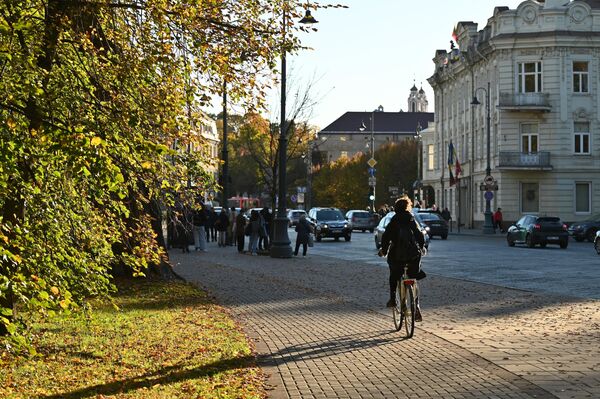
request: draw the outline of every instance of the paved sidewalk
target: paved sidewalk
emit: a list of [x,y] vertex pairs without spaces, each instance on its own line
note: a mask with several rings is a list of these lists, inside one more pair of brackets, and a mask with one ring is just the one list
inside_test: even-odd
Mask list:
[[271,376],[273,398],[600,398],[600,302],[536,295],[531,293],[430,275],[421,283],[424,318],[413,339],[405,340],[393,330],[390,311],[382,307],[387,298],[387,269],[371,265],[346,262],[327,257],[311,256],[284,260],[240,255],[232,248],[209,247],[209,253],[170,254],[176,271],[185,278],[207,288],[225,305],[229,306],[256,344],[262,366]]

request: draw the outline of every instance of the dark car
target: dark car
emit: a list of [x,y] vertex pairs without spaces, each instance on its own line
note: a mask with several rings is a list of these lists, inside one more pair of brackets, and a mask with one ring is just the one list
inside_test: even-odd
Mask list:
[[571,236],[577,241],[580,242],[586,239],[590,242],[594,242],[597,230],[600,230],[600,214],[596,214],[584,221],[574,223],[569,226],[568,231]]
[[[381,249],[381,243],[383,234],[387,226],[392,218],[395,214],[395,212],[390,212],[381,219],[379,223],[375,229],[374,237],[375,241],[375,245],[377,249]],[[413,213],[418,226],[423,234],[425,239],[425,247],[428,248],[429,246],[430,238],[428,234],[428,228],[424,226],[420,219],[418,215]]]
[[558,244],[562,249],[567,248],[569,235],[566,225],[562,223],[559,217],[544,216],[525,215],[514,224],[508,228],[507,237],[508,246],[513,246],[517,243],[524,244],[531,248],[539,244],[543,249],[548,244]]
[[329,237],[333,238],[337,241],[340,237],[344,237],[345,241],[350,241],[352,232],[351,227],[340,210],[336,208],[312,208],[309,212],[308,216],[314,227],[316,241],[320,241],[324,238]]
[[439,214],[432,212],[420,212],[419,210],[418,214],[421,219],[426,226],[429,227],[429,234],[431,237],[436,236],[440,236],[443,240],[447,239],[449,229],[448,224]]
[[361,210],[351,210],[346,213],[346,220],[350,223],[352,230],[360,230],[364,233],[368,229],[372,234],[376,226],[377,226],[378,222],[376,215],[367,211]]
[[596,233],[594,241],[594,247],[598,255],[600,255],[600,231],[599,229]]

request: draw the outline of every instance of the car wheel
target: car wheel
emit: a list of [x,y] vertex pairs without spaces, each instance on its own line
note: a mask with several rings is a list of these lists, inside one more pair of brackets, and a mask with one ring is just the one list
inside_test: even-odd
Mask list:
[[378,248],[378,251],[381,247],[381,246],[377,239],[375,237],[375,244],[377,250]]
[[575,241],[578,242],[582,242],[584,239],[580,237],[574,237]]
[[594,247],[598,255],[599,254],[600,256],[600,240],[596,240],[594,243]]
[[532,248],[536,245],[533,242],[532,238],[530,234],[529,233],[526,237],[526,243],[527,247]]
[[596,233],[596,230],[592,229],[591,229],[587,232],[586,237],[589,242],[594,242]]
[[446,233],[445,235],[441,235],[441,239],[444,240],[446,240],[448,236]]
[[315,238],[317,242],[321,242],[322,238],[320,234],[319,236],[318,233]]
[[370,229],[370,231],[369,229],[370,233],[374,233],[374,229]]
[[566,249],[568,246],[568,241],[562,241],[564,242],[560,242],[560,248],[562,249]]
[[511,239],[507,238],[507,242],[509,247],[513,247],[515,246],[515,242],[510,240]]
[[346,242],[352,241],[351,240],[351,235],[348,235],[344,237]]
[[339,236],[335,236],[337,237],[334,237],[335,241],[339,241]]
[[546,248],[547,244],[548,243],[543,242],[545,243],[540,243],[540,247],[542,248]]

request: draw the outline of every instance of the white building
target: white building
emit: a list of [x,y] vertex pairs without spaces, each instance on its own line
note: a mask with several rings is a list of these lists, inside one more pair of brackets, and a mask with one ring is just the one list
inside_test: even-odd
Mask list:
[[[490,168],[498,186],[491,204],[492,211],[501,206],[506,221],[515,221],[525,214],[555,215],[568,222],[580,220],[600,211],[600,201],[596,201],[600,187],[600,0],[529,1],[522,2],[516,9],[496,7],[485,28],[478,31],[476,23],[460,21],[456,28],[458,48],[450,51],[438,50],[434,58],[435,70],[429,81],[435,92],[435,122],[423,133],[423,180],[429,201],[450,209],[454,219],[473,227],[481,225],[484,219],[485,201],[480,187],[486,174],[487,158],[487,98],[490,98]],[[458,184],[450,185],[448,161],[448,150],[451,141],[463,171]],[[481,105],[470,105],[475,95]]]

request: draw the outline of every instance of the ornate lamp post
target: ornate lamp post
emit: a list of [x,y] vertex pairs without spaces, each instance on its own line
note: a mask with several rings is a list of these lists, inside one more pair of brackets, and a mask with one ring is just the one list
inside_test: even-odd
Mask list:
[[[370,142],[371,156],[368,162],[370,169],[371,173],[369,173],[369,200],[371,208],[371,211],[375,212],[375,203],[376,183],[374,169],[376,162],[374,158],[375,147],[374,138],[374,112],[372,112],[370,119]],[[364,132],[366,129],[366,127],[363,120],[360,127],[359,126],[359,131]],[[367,148],[369,145],[367,143]]]
[[[273,240],[270,247],[270,256],[276,258],[291,258],[293,252],[291,247],[287,229],[289,222],[286,213],[286,196],[287,192],[286,177],[287,143],[286,99],[286,62],[285,39],[287,20],[286,11],[284,3],[283,18],[283,38],[281,60],[281,106],[279,149],[279,172],[278,205],[277,214],[274,219],[273,228],[274,226]],[[305,15],[299,22],[303,24],[313,24],[318,22],[311,14],[307,7]]]
[[[484,91],[486,95],[486,119],[487,141],[487,161],[485,182],[492,181],[494,180],[491,176],[490,141],[490,82],[487,83],[487,91],[485,87],[480,87],[475,90],[475,95],[480,90]],[[486,203],[486,209],[485,207],[483,233],[486,234],[493,234],[495,233],[492,220],[491,204],[491,200],[493,197],[493,193],[486,184],[486,190],[484,194]],[[471,105],[481,105],[476,96],[474,96]]]
[[421,187],[422,189],[422,137],[421,133],[422,129],[420,122],[418,122],[415,133],[414,137],[417,142],[417,176],[416,180],[414,184],[415,195],[417,201],[421,202],[422,192]]

